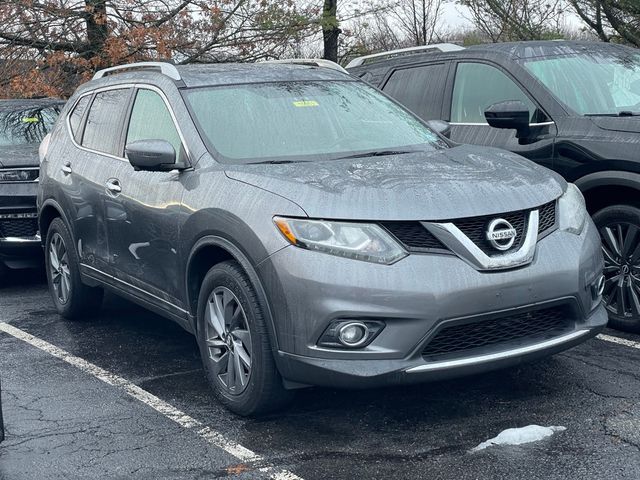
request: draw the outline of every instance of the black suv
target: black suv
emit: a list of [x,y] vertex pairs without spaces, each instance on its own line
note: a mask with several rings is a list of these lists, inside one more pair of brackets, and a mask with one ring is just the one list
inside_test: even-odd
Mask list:
[[54,124],[63,105],[63,101],[55,99],[24,99],[22,100],[0,100],[0,279],[6,274],[8,268],[36,267],[42,264],[42,250],[38,233],[36,202],[37,183],[39,175],[39,165],[38,150],[40,143]]
[[438,120],[449,122],[430,122],[455,142],[505,148],[555,170],[580,188],[602,237],[607,279],[604,294],[612,327],[640,332],[640,51],[624,46],[593,42],[538,41],[482,45],[464,48],[449,43],[388,52],[356,58],[346,67],[351,73],[381,89],[427,121]]

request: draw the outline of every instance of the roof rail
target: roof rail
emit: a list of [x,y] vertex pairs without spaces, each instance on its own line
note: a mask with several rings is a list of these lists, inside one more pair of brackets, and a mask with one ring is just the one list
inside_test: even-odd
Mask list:
[[306,58],[294,58],[291,59],[268,60],[262,63],[270,63],[293,64],[306,65],[319,67],[332,69],[338,71],[342,73],[349,74],[343,67],[336,63],[332,61],[326,59]]
[[181,80],[181,76],[178,70],[173,64],[165,62],[137,62],[139,63],[134,63],[111,67],[97,71],[91,80],[96,80],[112,74],[135,70],[158,70],[163,74],[177,81]]
[[444,52],[451,52],[463,50],[466,48],[455,44],[447,43],[439,43],[441,44],[436,44],[413,47],[399,49],[373,54],[357,57],[350,61],[346,68],[351,68],[376,61],[394,57],[414,54],[419,53],[423,53],[431,51]]

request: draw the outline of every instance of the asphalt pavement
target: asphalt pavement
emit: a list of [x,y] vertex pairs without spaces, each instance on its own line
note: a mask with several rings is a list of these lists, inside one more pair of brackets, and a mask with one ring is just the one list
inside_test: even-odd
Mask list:
[[[194,338],[175,324],[113,296],[106,296],[104,310],[94,317],[70,323],[56,315],[41,274],[23,273],[14,276],[0,291],[0,371],[7,438],[0,446],[0,479],[99,478],[174,479],[243,478],[309,479],[529,479],[640,479],[640,347],[640,337],[609,330],[605,334],[625,340],[627,345],[597,339],[540,362],[479,376],[409,387],[356,391],[313,389],[300,391],[289,410],[258,419],[245,419],[229,413],[216,402],[206,384]],[[567,427],[546,440],[518,446],[494,446],[477,453],[470,449],[508,428],[532,425]]]

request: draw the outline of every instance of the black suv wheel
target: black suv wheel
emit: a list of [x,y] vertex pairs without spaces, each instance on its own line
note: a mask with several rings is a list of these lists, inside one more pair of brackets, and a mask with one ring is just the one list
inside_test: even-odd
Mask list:
[[609,314],[610,325],[615,328],[629,331],[640,332],[640,209],[625,205],[615,205],[600,210],[593,217],[603,240],[603,251],[605,259],[605,275],[606,279],[603,297]]
[[232,411],[241,415],[255,415],[275,410],[287,404],[293,393],[284,389],[273,358],[267,330],[262,312],[254,290],[247,276],[236,261],[228,261],[215,266],[207,273],[201,287],[198,306],[198,342],[208,380],[217,398]]
[[55,218],[48,229],[45,245],[45,258],[47,279],[51,296],[59,314],[68,319],[76,319],[83,315],[93,313],[100,308],[102,302],[103,290],[99,288],[91,288],[83,284],[80,277],[78,256],[75,247],[65,223],[59,218]]

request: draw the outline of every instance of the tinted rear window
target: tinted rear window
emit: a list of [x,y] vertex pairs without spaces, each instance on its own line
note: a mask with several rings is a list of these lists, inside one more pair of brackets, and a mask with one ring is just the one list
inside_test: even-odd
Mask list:
[[447,73],[447,64],[433,64],[401,69],[394,71],[384,86],[383,91],[426,120],[441,119],[442,94]]
[[122,127],[128,103],[130,93],[130,89],[116,89],[97,93],[91,106],[88,115],[83,135],[82,145],[87,148],[112,155],[121,156],[123,155],[121,140]]

